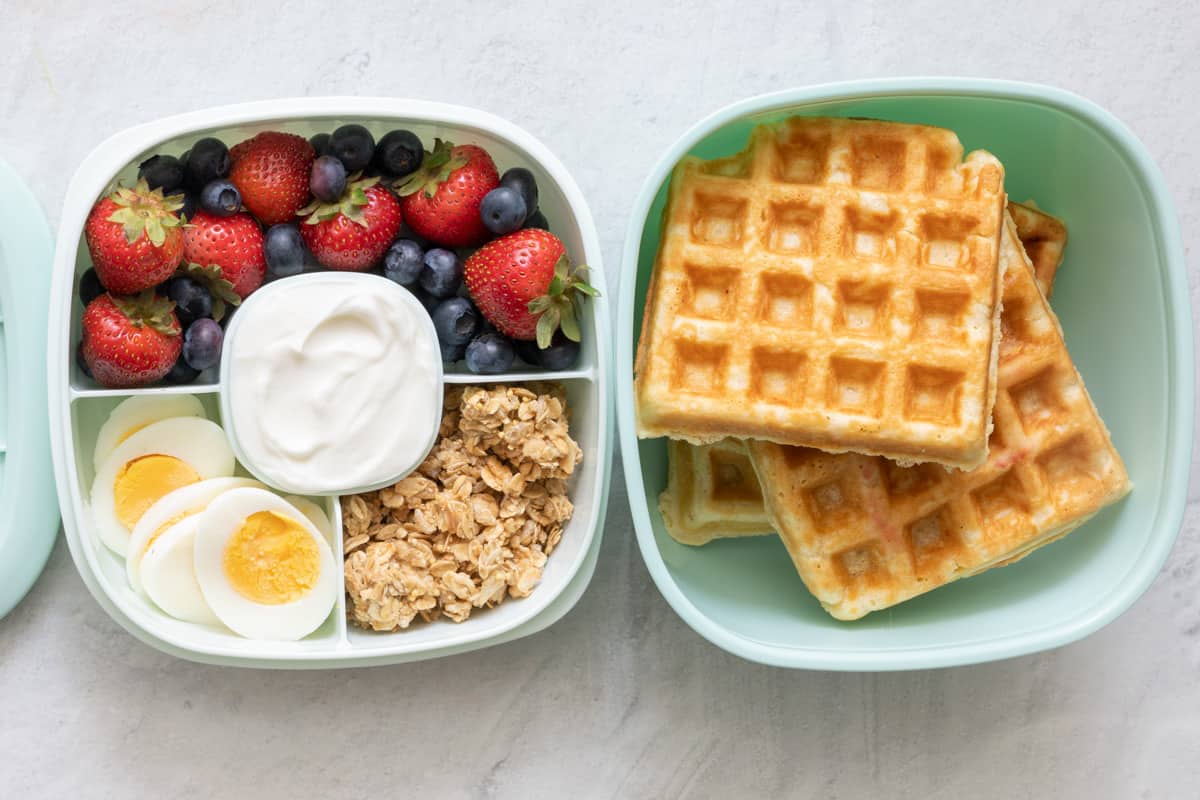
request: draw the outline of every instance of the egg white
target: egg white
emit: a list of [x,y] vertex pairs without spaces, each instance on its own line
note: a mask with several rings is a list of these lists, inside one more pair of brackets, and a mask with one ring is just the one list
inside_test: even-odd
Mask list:
[[125,556],[129,546],[131,533],[115,515],[114,483],[121,468],[139,457],[151,455],[171,456],[190,465],[202,479],[231,476],[234,470],[235,459],[222,428],[209,420],[195,417],[178,417],[156,422],[136,432],[116,447],[97,471],[91,493],[91,509],[97,533],[103,544],[119,555]]
[[[220,621],[236,633],[248,638],[270,640],[294,641],[310,634],[327,619],[336,601],[337,588],[335,566],[331,548],[316,526],[294,506],[270,492],[259,488],[238,488],[226,492],[214,499],[196,519],[195,556],[195,574],[205,599]],[[291,602],[277,605],[260,604],[243,596],[227,580],[223,562],[224,552],[230,538],[239,530],[249,516],[262,511],[273,511],[291,518],[313,537],[319,553],[319,572],[316,584],[308,593]]]
[[294,495],[286,495],[282,498],[294,507],[310,520],[326,539],[332,548],[336,546],[332,523],[321,506],[306,498]]
[[173,520],[200,513],[216,497],[228,490],[245,487],[262,487],[263,485],[252,478],[222,477],[205,480],[182,487],[165,495],[147,510],[134,528],[130,536],[126,556],[127,578],[132,589],[144,594],[141,577],[141,562],[156,531]]
[[192,395],[136,395],[128,398],[115,407],[99,431],[93,455],[93,462],[96,472],[121,442],[139,430],[155,422],[176,417],[206,417],[201,400]]
[[194,568],[194,544],[198,518],[194,515],[185,518],[171,526],[153,541],[139,561],[140,583],[147,596],[166,613],[180,620],[202,624],[217,625],[221,623],[207,603],[196,579]]

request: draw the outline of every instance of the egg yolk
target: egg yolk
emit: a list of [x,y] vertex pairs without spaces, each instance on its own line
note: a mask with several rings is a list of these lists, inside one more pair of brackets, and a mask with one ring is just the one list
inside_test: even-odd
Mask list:
[[298,521],[274,511],[264,510],[250,515],[230,537],[223,552],[223,568],[229,584],[242,596],[256,603],[267,605],[278,605],[294,601],[314,589],[320,573],[320,556],[317,544],[309,531]]
[[140,457],[125,464],[116,476],[113,487],[114,507],[117,518],[126,529],[132,530],[146,511],[163,496],[179,488],[200,481],[200,475],[187,463],[177,458],[166,455],[155,454]]

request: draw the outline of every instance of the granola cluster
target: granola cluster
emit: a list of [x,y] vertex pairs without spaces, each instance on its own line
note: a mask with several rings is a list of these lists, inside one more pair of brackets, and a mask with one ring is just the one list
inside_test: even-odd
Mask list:
[[567,495],[567,480],[581,460],[581,449],[569,435],[565,395],[561,386],[532,384],[527,387],[500,385],[447,388],[438,442],[418,470],[390,488],[342,498],[347,606],[350,621],[381,632],[407,628],[418,615],[428,622],[443,614],[457,623],[466,620],[473,608],[490,607],[503,601],[505,596],[526,597],[540,581],[546,560],[557,544],[574,508]]

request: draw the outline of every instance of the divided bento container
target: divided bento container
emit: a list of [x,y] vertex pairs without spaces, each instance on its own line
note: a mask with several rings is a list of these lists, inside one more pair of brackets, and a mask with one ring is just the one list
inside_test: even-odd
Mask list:
[[[1003,81],[933,78],[876,80],[817,86],[754,97],[720,110],[693,126],[658,160],[636,199],[625,240],[619,289],[615,374],[622,458],[639,546],[654,581],[673,609],[704,638],[743,658],[781,666],[849,670],[886,670],[947,666],[1014,656],[1064,644],[1091,633],[1117,617],[1145,591],[1165,561],[1178,532],[1186,500],[1194,411],[1194,359],[1186,270],[1177,219],[1163,177],[1139,141],[1117,119],[1094,104],[1059,89]],[[854,622],[840,622],[827,615],[802,584],[778,536],[727,539],[696,548],[677,543],[665,532],[657,502],[667,477],[665,440],[636,438],[632,368],[646,290],[653,266],[671,169],[685,153],[712,159],[741,151],[753,126],[797,114],[873,118],[944,126],[957,132],[967,151],[984,147],[1005,163],[1008,196],[1020,202],[1029,198],[1066,222],[1070,237],[1051,303],[1063,326],[1068,347],[1126,465],[1135,490],[1066,538],[1013,565],[958,582]]]
[[[590,579],[599,547],[611,466],[612,412],[609,385],[609,319],[600,250],[590,211],[565,167],[538,141],[511,123],[481,111],[433,102],[383,98],[309,98],[241,104],[180,115],[125,130],[102,143],[83,161],[68,187],[57,242],[50,298],[48,371],[51,443],[65,533],[76,566],[93,595],[111,616],[138,638],[162,650],[192,660],[241,666],[304,667],[373,665],[429,658],[479,648],[533,633],[556,621],[575,604]],[[539,183],[539,206],[575,261],[590,265],[589,278],[602,294],[585,304],[581,358],[574,368],[558,372],[519,367],[504,375],[479,376],[467,371],[462,363],[445,367],[446,384],[524,383],[551,379],[565,385],[572,433],[584,454],[569,487],[575,510],[537,588],[525,599],[509,599],[493,609],[477,609],[461,625],[441,620],[393,633],[370,632],[347,625],[340,557],[341,514],[338,497],[311,497],[333,521],[339,587],[336,608],[316,632],[297,642],[246,640],[227,630],[174,620],[127,585],[124,561],[104,547],[94,532],[89,507],[93,449],[99,428],[118,402],[133,394],[192,394],[200,398],[210,419],[220,421],[218,370],[205,371],[193,385],[121,390],[101,388],[79,370],[73,357],[80,335],[79,276],[91,265],[82,233],[91,204],[115,181],[132,182],[139,162],[157,151],[177,155],[203,136],[216,135],[231,145],[264,130],[281,130],[307,136],[351,122],[363,124],[377,136],[397,126],[413,130],[429,147],[435,137],[484,146],[502,170],[516,165],[531,168]]]

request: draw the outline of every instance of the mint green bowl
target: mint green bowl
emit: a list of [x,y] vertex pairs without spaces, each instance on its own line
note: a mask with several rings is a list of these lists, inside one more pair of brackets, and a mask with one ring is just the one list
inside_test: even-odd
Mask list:
[[[754,661],[789,667],[846,670],[895,670],[969,664],[1029,653],[1075,641],[1115,619],[1146,590],[1166,559],[1180,527],[1185,503],[1192,438],[1194,362],[1186,271],[1176,214],[1162,176],[1141,143],[1116,118],[1087,100],[1054,88],[1002,81],[925,78],[877,80],[817,86],[755,97],[722,109],[691,128],[657,161],[634,206],[623,253],[618,310],[616,376],[619,434],[630,503],[642,555],[657,586],[674,610],[701,635],[725,650]],[[697,549],[675,543],[665,532],[656,502],[666,480],[665,440],[636,439],[632,371],[646,288],[654,260],[670,168],[686,153],[713,158],[741,150],[753,125],[795,114],[863,116],[944,126],[956,130],[967,149],[986,148],[1004,161],[1008,193],[1014,200],[1032,199],[1067,222],[1069,242],[1052,300],[1072,355],[1136,486],[1132,494],[1070,535],[1017,564],[959,582],[853,623],[837,622],[806,591],[778,537],[724,540]]]

